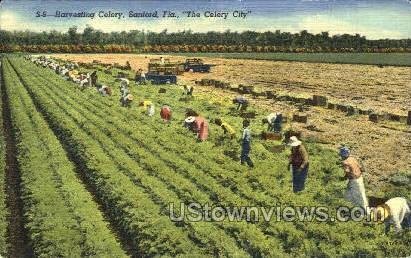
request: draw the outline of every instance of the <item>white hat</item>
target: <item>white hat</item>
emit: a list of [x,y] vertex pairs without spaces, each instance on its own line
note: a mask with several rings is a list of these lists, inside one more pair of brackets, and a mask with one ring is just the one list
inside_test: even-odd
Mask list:
[[298,140],[299,139],[295,136],[291,136],[293,137],[290,137],[290,140],[288,145],[292,147],[296,147],[302,144],[302,142]]
[[194,116],[190,116],[186,118],[185,121],[187,123],[193,123],[195,121],[195,117]]
[[120,78],[121,82],[123,82],[127,84],[128,85],[129,84],[129,80],[125,78]]

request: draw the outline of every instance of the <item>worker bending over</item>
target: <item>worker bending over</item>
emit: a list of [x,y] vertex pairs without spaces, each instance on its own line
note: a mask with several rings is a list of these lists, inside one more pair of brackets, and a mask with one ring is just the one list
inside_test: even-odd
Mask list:
[[98,90],[101,95],[104,96],[111,96],[112,93],[110,88],[108,86],[104,85],[102,85],[102,87]]
[[153,101],[146,100],[142,102],[140,102],[139,106],[142,106],[145,110],[146,108],[146,114],[149,116],[153,116],[155,112],[155,108],[153,103],[151,102]]
[[237,110],[240,111],[245,111],[247,109],[248,105],[248,101],[245,97],[241,95],[242,96],[237,96],[237,97],[233,99],[233,104],[237,104]]
[[289,166],[291,166],[293,182],[293,192],[297,193],[303,191],[305,188],[305,183],[307,178],[309,166],[309,159],[308,154],[305,148],[300,140],[296,136],[292,136],[290,139],[289,146],[291,146],[291,154],[289,158]]
[[163,121],[164,122],[165,122],[169,123],[171,119],[172,113],[171,108],[167,105],[163,105],[161,108],[160,115]]
[[363,177],[361,167],[359,163],[355,158],[351,156],[349,148],[345,147],[341,147],[339,153],[342,160],[342,164],[345,174],[344,179],[348,179],[348,182],[346,192],[346,199],[352,203],[362,208],[367,212],[368,200],[366,196]]
[[281,113],[270,113],[267,117],[262,120],[263,124],[267,123],[268,125],[267,131],[271,132],[280,133],[282,129],[282,127],[283,117]]
[[404,229],[411,229],[411,202],[405,198],[399,197],[394,198],[390,199],[382,205],[378,206],[373,210],[371,214],[371,218],[375,221],[380,222],[385,222],[385,231],[386,235],[389,231],[392,224],[393,225],[396,233],[400,232]]
[[199,141],[203,141],[207,140],[208,136],[208,122],[201,116],[197,116],[196,118],[195,116],[194,127]]
[[224,133],[224,134],[228,134],[231,139],[234,139],[236,135],[236,134],[235,130],[227,123],[222,121],[220,118],[217,118],[215,121],[216,125],[220,126],[223,129]]
[[184,88],[184,92],[183,95],[192,96],[193,94],[194,88],[195,87],[191,86],[184,85],[183,88]]

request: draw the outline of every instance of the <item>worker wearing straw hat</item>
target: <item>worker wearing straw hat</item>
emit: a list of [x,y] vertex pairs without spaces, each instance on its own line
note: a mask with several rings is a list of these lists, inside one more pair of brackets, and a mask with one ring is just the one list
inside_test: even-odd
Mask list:
[[366,196],[364,183],[363,179],[362,172],[359,162],[355,158],[351,156],[349,148],[345,147],[341,147],[339,153],[342,159],[342,163],[345,173],[345,178],[349,180],[347,186],[347,188],[345,196],[347,200],[356,205],[362,208],[368,212],[367,208],[368,206],[368,201]]
[[187,116],[189,117],[185,118],[184,123],[184,127],[194,132],[194,127],[195,117],[193,116]]
[[297,193],[303,191],[305,187],[305,183],[308,173],[309,163],[309,159],[308,154],[305,148],[300,140],[295,136],[290,137],[289,146],[291,146],[291,154],[289,158],[289,166],[291,166],[293,182],[293,192]]
[[403,230],[403,229],[407,229],[411,228],[411,202],[405,198],[399,197],[394,198],[390,199],[383,204],[373,209],[371,216],[372,221],[379,222],[385,222],[385,231],[386,235],[389,231],[392,224],[397,233]]

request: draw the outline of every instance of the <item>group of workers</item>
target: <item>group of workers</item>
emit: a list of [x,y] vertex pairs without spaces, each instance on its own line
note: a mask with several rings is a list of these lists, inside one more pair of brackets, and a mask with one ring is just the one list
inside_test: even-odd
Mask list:
[[[411,228],[411,202],[405,198],[401,197],[395,197],[376,207],[370,209],[365,190],[363,175],[360,163],[352,156],[349,148],[345,147],[340,147],[339,154],[341,158],[341,163],[345,173],[341,180],[348,180],[345,197],[349,201],[356,206],[360,207],[375,220],[385,222],[385,231],[388,232],[391,225],[394,225],[395,231],[398,232],[405,228]],[[304,190],[309,168],[309,156],[307,151],[301,140],[294,136],[290,136],[288,143],[291,148],[291,153],[289,157],[289,166],[292,176],[292,180],[293,192],[298,193]],[[44,67],[48,67],[55,70],[57,74],[67,77],[74,82],[78,82],[82,88],[84,85],[93,86],[97,86],[97,76],[96,72],[89,74],[82,74],[76,75],[76,65],[72,64],[61,66],[49,59],[42,57],[40,58],[28,58],[33,62]],[[196,112],[188,108],[185,115],[184,126],[189,130],[196,134],[198,141],[206,141],[209,133],[209,126],[207,120]],[[243,122],[243,127],[241,139],[241,153],[240,158],[241,164],[247,164],[250,168],[254,168],[254,164],[250,157],[252,135],[250,127],[250,120],[246,119]],[[283,114],[278,113],[272,113],[262,120],[262,124],[268,124],[268,131],[280,134],[282,130]],[[129,108],[134,96],[130,93],[128,79],[122,78],[120,81],[120,101],[122,106]],[[228,135],[230,139],[236,139],[236,132],[234,128],[220,118],[216,118],[214,123],[222,128],[224,135]],[[160,110],[160,116],[164,123],[170,123],[172,116],[172,111],[170,105],[163,105]],[[245,111],[249,104],[248,100],[242,95],[233,99],[233,103],[237,105],[236,109],[239,111]],[[146,115],[151,116],[155,116],[155,107],[153,102],[146,100],[139,103],[146,111]],[[140,68],[136,75],[135,80],[137,84],[145,84],[145,75]],[[111,90],[107,85],[102,85],[98,90],[102,96],[107,96],[111,95]],[[184,86],[184,95],[192,96],[194,88],[190,87]]]

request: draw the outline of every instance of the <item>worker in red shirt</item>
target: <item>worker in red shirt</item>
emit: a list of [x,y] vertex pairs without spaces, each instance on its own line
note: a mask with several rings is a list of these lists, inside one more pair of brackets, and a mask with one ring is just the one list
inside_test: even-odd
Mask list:
[[163,105],[161,108],[160,115],[163,121],[164,122],[169,123],[171,119],[172,113],[171,108],[167,105]]
[[194,127],[197,133],[198,140],[201,141],[205,141],[208,137],[208,123],[203,117],[199,116],[197,116],[196,118],[195,116]]

